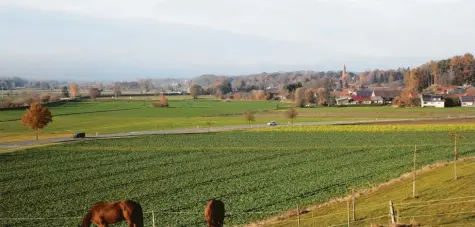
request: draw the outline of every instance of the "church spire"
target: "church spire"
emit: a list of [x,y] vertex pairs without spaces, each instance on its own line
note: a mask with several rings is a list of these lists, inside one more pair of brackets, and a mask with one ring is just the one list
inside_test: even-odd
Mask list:
[[341,78],[342,80],[346,80],[348,76],[348,74],[346,70],[346,64],[345,66],[344,64],[342,73]]

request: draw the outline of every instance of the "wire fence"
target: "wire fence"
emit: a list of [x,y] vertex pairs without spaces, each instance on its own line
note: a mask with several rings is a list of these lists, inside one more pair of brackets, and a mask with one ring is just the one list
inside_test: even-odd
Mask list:
[[[271,222],[273,226],[326,226],[330,227],[347,226],[359,226],[377,221],[379,223],[390,223],[392,215],[396,222],[409,221],[419,218],[438,217],[454,215],[456,216],[463,215],[468,215],[475,218],[475,200],[475,196],[466,196],[464,197],[457,197],[435,200],[401,203],[394,203],[393,206],[397,209],[397,213],[390,213],[390,209],[387,204],[379,204],[367,206],[360,206],[354,211],[370,210],[374,212],[380,211],[384,214],[372,217],[365,217],[354,220],[350,220],[350,210],[342,212],[336,212],[314,216],[311,212],[303,215],[299,214],[302,212],[296,212],[294,217],[288,218],[284,220],[277,220]],[[150,226],[154,227],[163,226],[177,226],[180,224],[175,224],[160,223],[160,215],[170,215],[177,216],[177,219],[183,218],[183,215],[202,216],[204,225],[204,216],[203,212],[169,211],[158,211],[148,211],[144,212],[144,216],[148,216],[145,220],[145,226]],[[414,212],[410,210],[435,206],[461,204],[463,203],[473,203],[474,206],[468,206],[470,210],[442,213],[430,213],[432,214]],[[23,217],[1,218],[0,219],[5,226],[9,226],[6,221],[42,221],[69,220],[79,222],[83,216],[75,216],[73,217]],[[276,210],[276,211],[240,212],[226,212],[226,216],[239,215],[268,214],[280,214],[289,213],[289,211]],[[322,225],[322,221],[331,217],[335,220],[335,216],[339,216],[339,219],[347,219],[347,221],[336,224],[326,224]],[[267,224],[261,224],[262,227]]]
[[[465,199],[475,198],[475,196],[467,196],[463,197],[456,197],[436,200],[432,200],[404,203],[394,203],[394,207],[398,210],[392,214],[394,217],[395,223],[402,223],[403,220],[409,222],[417,218],[440,217],[453,215],[457,216],[464,215],[468,215],[475,219],[475,200],[467,200]],[[359,218],[355,220],[350,220],[350,214],[352,211],[348,210],[344,212],[337,212],[315,216],[309,217],[309,213],[301,217],[294,217],[291,219],[276,221],[271,222],[273,226],[322,226],[333,227],[342,226],[368,226],[366,224],[371,224],[374,222],[379,224],[384,223],[391,223],[391,216],[390,209],[386,203],[362,207],[360,206],[354,211],[370,210],[376,213],[382,213],[382,215]],[[418,208],[423,208],[435,206],[461,204],[463,203],[474,203],[474,206],[469,206],[469,210],[454,212],[425,214],[416,212]],[[338,219],[340,220],[339,224],[326,224],[325,220],[331,218],[333,220]],[[462,200],[464,201],[448,202],[446,201],[454,201],[456,200]],[[468,226],[464,224],[458,226]],[[341,222],[341,220],[346,220],[345,222]],[[454,218],[456,221],[458,218]]]

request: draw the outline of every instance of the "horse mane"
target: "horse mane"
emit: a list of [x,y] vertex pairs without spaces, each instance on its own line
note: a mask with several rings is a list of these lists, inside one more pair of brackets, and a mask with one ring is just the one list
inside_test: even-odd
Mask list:
[[205,218],[208,224],[208,227],[222,227],[224,223],[225,211],[224,203],[222,201],[213,199],[207,202],[205,209]]
[[133,207],[132,219],[135,220],[136,227],[142,227],[144,226],[143,221],[143,212],[142,208],[140,204],[134,201],[130,200],[119,201],[119,205],[123,211],[124,210],[131,208],[128,206],[132,205]]
[[90,209],[85,216],[84,215],[82,222],[82,226],[80,227],[90,227],[91,223],[91,220],[92,212]]

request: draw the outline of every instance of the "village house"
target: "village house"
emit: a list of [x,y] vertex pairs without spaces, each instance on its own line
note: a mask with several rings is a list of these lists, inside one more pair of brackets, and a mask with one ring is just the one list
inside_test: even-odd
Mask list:
[[398,96],[400,95],[401,91],[399,90],[374,90],[372,94],[372,99],[374,103],[385,104],[391,104],[394,99]]
[[360,90],[353,92],[351,98],[350,103],[355,104],[372,104],[373,102],[372,97],[373,91],[369,90]]
[[460,96],[460,103],[462,107],[475,107],[475,96]]
[[442,96],[438,95],[422,95],[420,96],[421,100],[421,107],[431,107],[444,108],[445,106],[445,101]]
[[342,106],[346,105],[350,105],[351,97],[347,96],[339,96],[341,97],[336,97],[336,105]]
[[465,94],[467,89],[463,87],[458,87],[460,86],[453,88],[446,91],[446,94],[449,95],[458,95]]

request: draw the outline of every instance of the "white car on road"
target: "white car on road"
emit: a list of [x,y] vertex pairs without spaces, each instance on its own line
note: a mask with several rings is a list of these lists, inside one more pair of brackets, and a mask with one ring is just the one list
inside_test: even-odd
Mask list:
[[267,125],[272,126],[273,126],[277,125],[275,121],[270,121],[272,122],[268,122]]

